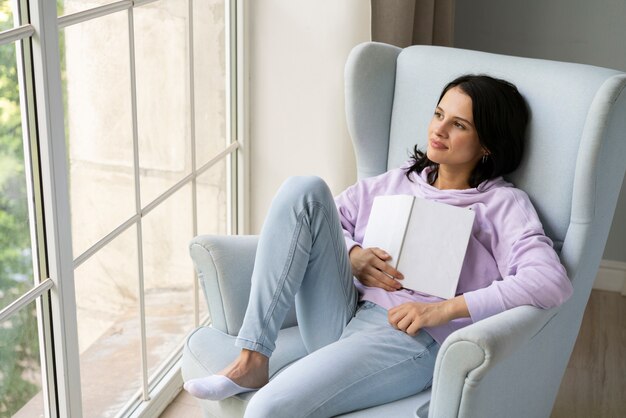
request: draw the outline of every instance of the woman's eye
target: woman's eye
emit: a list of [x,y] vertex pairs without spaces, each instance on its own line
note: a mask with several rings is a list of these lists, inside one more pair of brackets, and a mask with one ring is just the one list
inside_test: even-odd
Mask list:
[[439,120],[442,116],[442,113],[438,111],[435,111],[434,114],[434,116],[438,118]]
[[456,126],[456,127],[461,129],[465,129],[465,126],[458,122],[455,122],[454,126]]

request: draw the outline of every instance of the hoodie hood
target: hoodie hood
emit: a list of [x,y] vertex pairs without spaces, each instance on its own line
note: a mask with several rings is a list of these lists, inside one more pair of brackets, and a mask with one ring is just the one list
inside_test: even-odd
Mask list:
[[[428,183],[428,175],[433,169],[427,168],[420,173],[411,173],[411,178],[420,190],[424,198],[441,202],[457,206],[466,206],[476,202],[484,200],[485,195],[488,195],[503,187],[514,187],[512,183],[506,181],[500,176],[483,182],[475,188],[461,189],[452,189],[440,190]],[[408,165],[402,167],[404,172],[408,167]]]

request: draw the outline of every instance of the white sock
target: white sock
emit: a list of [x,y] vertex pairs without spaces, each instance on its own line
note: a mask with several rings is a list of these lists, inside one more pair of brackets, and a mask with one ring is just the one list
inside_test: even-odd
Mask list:
[[207,377],[194,379],[185,382],[184,389],[193,396],[198,398],[210,400],[219,401],[237,394],[257,390],[257,389],[246,388],[238,385],[224,375],[212,375]]

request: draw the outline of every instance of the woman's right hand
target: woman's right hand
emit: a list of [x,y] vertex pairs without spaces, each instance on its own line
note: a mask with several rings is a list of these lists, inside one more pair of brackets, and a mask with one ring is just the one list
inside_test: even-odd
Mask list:
[[371,287],[378,287],[388,291],[395,291],[401,289],[403,285],[397,281],[403,279],[403,275],[397,270],[386,262],[392,257],[383,250],[375,247],[363,249],[361,246],[356,246],[351,249],[349,256],[353,274],[363,285]]

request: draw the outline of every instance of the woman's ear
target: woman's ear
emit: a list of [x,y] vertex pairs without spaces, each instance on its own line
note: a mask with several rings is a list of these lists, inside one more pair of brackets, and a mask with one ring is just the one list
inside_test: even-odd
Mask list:
[[483,147],[482,149],[483,153],[481,160],[482,164],[485,164],[490,156],[491,153],[487,149]]

